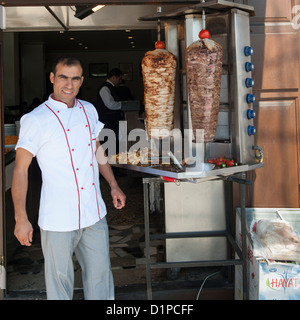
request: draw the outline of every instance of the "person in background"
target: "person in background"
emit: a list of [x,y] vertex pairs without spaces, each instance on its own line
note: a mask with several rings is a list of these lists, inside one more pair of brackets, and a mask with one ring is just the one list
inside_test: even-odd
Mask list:
[[33,230],[26,211],[26,197],[28,186],[28,167],[35,156],[42,172],[42,186],[38,222],[41,234],[41,241],[45,264],[45,278],[47,294],[47,299],[73,299],[74,275],[72,256],[74,251],[81,266],[84,295],[85,299],[114,299],[114,287],[109,252],[108,226],[105,217],[107,213],[100,189],[99,171],[109,184],[111,189],[111,194],[115,208],[120,209],[125,206],[126,197],[118,185],[108,162],[104,160],[105,155],[97,138],[103,127],[103,123],[99,121],[97,112],[93,105],[88,102],[76,98],[83,81],[83,69],[79,60],[71,56],[62,56],[55,61],[50,77],[50,81],[53,85],[53,92],[46,101],[22,117],[19,138],[16,148],[15,165],[12,182],[12,195],[15,212],[15,229],[14,233],[21,245],[30,246],[33,239]]
[[125,80],[123,79],[122,78],[121,82],[117,88],[116,87],[117,93],[117,97],[118,101],[124,101],[133,100],[133,97],[130,90],[125,84]]
[[116,138],[116,153],[118,153],[119,137],[119,121],[124,120],[124,114],[121,108],[123,103],[118,99],[117,92],[117,88],[122,81],[122,76],[123,74],[121,70],[116,67],[109,72],[107,80],[101,85],[98,91],[97,95],[96,108],[98,112],[99,116],[99,120],[104,123],[105,127],[112,130],[115,134]]

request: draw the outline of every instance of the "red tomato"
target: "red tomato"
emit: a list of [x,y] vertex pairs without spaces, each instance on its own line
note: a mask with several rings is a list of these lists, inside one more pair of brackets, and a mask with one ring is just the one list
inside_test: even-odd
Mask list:
[[229,167],[235,166],[234,165],[234,161],[232,160],[227,160],[226,162],[226,166]]
[[156,41],[155,46],[156,49],[164,49],[164,42],[160,41]]
[[216,166],[219,167],[220,167],[223,162],[217,159],[215,163]]
[[208,30],[204,29],[202,29],[199,33],[199,38],[201,39],[210,38],[210,34]]

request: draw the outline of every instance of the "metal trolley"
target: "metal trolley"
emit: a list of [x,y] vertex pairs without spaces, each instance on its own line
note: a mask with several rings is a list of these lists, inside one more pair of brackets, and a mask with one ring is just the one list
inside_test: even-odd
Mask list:
[[[230,217],[228,207],[225,211],[225,216],[226,224],[223,230],[198,231],[186,232],[167,232],[160,234],[150,234],[150,224],[149,193],[149,187],[153,184],[161,183],[165,185],[173,182],[167,181],[160,177],[143,178],[144,208],[145,240],[146,271],[147,291],[147,297],[150,301],[152,298],[152,291],[151,270],[154,269],[164,268],[171,269],[173,268],[178,269],[186,267],[228,266],[242,265],[243,269],[243,295],[244,299],[248,299],[248,276],[247,259],[246,236],[245,205],[245,187],[253,182],[245,179],[245,172],[235,174],[224,176],[216,176],[213,178],[223,180],[228,184],[234,182],[239,184],[240,197],[241,219],[242,239],[240,248],[233,234],[230,222]],[[158,239],[176,239],[197,238],[200,237],[221,237],[226,238],[230,246],[227,251],[227,259],[187,261],[157,262],[151,262],[150,251],[151,241]],[[195,179],[194,183],[200,183],[208,180]],[[233,258],[235,252],[238,258]]]

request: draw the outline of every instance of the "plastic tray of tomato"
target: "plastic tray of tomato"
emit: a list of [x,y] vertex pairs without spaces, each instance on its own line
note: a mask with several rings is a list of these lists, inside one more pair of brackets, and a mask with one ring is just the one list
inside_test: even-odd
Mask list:
[[214,164],[216,168],[223,168],[236,166],[239,164],[233,159],[222,156],[218,158],[208,159],[207,162],[210,163]]

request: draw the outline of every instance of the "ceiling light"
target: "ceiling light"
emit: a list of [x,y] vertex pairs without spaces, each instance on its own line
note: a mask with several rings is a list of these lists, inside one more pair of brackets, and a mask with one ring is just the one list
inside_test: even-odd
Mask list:
[[104,7],[104,5],[90,6],[85,6],[75,5],[76,9],[75,15],[73,15],[77,18],[82,20],[83,19],[92,14],[100,9]]
[[106,5],[98,5],[92,8],[93,13],[94,12],[96,12],[104,7]]

